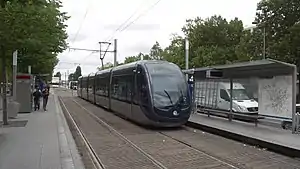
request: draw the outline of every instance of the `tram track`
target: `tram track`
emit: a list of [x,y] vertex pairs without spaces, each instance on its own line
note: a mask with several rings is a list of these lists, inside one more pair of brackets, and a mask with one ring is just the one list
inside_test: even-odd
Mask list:
[[[227,145],[227,141],[221,147],[217,144],[214,148],[210,143],[220,143],[220,140],[211,140],[210,136],[203,137],[200,133],[201,131],[197,133],[192,131],[193,129],[188,127],[184,127],[179,130],[169,131],[153,131],[142,128],[123,119],[109,112],[103,113],[98,111],[103,111],[102,109],[85,101],[78,98],[68,98],[69,102],[73,102],[88,115],[90,116],[105,128],[132,147],[137,152],[145,157],[155,165],[156,168],[215,168],[239,168],[243,169],[258,168],[297,168],[298,162],[296,165],[294,160],[287,157],[278,155],[274,153],[259,151],[255,148],[251,148],[237,144],[241,144],[232,141],[233,145]],[[182,161],[177,163],[176,160]],[[264,160],[266,164],[262,163]],[[273,164],[267,164],[269,162]],[[238,150],[235,148],[239,147]]]
[[[91,160],[96,161],[96,165],[95,169],[126,168],[140,168],[145,167],[150,169],[154,168],[161,169],[166,169],[166,167],[141,150],[137,146],[130,142],[126,137],[122,137],[119,133],[106,123],[100,119],[92,121],[91,119],[95,118],[93,115],[86,111],[84,111],[86,120],[82,120],[84,116],[80,115],[81,116],[76,117],[75,113],[80,113],[77,106],[75,102],[71,101],[67,101],[61,98],[60,99],[61,103],[65,105],[64,107],[65,111],[70,113],[73,119],[76,126],[77,126],[80,133],[86,132],[83,135],[82,139],[89,143],[85,145],[92,157],[92,159],[94,155],[96,158]],[[70,106],[74,109],[69,110]]]
[[[163,135],[164,135],[164,136],[174,140],[189,147],[195,151],[199,152],[200,153],[204,154],[209,157],[215,160],[221,162],[219,163],[224,163],[226,165],[230,166],[235,169],[242,169],[242,167],[241,167],[237,164],[231,164],[231,162],[226,161],[223,159],[217,158],[219,157],[215,157],[212,155],[208,154],[208,153],[201,150],[193,146],[193,145],[183,141],[179,139],[169,135],[163,132],[158,132]],[[237,167],[238,166],[240,167]]]
[[[212,157],[202,152],[196,151],[191,151],[190,147],[176,141],[176,140],[169,138],[169,143],[171,139],[175,146],[174,148],[176,151],[176,146],[179,147],[180,151],[178,151],[179,154],[186,153],[191,155],[194,159],[190,158],[185,159],[185,165],[176,167],[171,164],[180,159],[172,158],[169,157],[171,156],[165,155],[165,158],[162,158],[163,154],[152,152],[148,150],[152,148],[150,143],[146,143],[148,148],[145,149],[145,145],[141,146],[131,141],[136,135],[131,132],[123,134],[122,135],[122,131],[118,131],[112,126],[104,121],[99,117],[89,110],[83,106],[75,100],[71,100],[75,103],[89,115],[95,119],[99,123],[104,126],[110,131],[116,135],[124,141],[125,141],[138,152],[149,160],[158,168],[183,168],[181,167],[198,168],[239,168],[223,161]],[[165,136],[155,131],[151,132],[150,133],[146,131],[141,134],[140,139],[144,139],[142,137],[146,135],[152,135],[149,137],[155,137],[155,135],[159,134],[161,138]],[[159,146],[161,151],[163,146]],[[170,147],[169,152],[173,148],[169,146]],[[165,153],[169,153],[166,150]],[[118,120],[123,120],[122,118]],[[183,157],[180,158],[183,159]],[[155,150],[157,149],[152,149]]]
[[74,100],[73,101],[77,104],[83,109],[90,115],[95,118],[97,122],[98,122],[104,126],[109,130],[112,132],[120,138],[126,142],[135,149],[142,155],[146,157],[148,159],[153,162],[154,165],[161,169],[167,169],[167,167],[162,164],[157,160],[150,155],[138,146],[132,142],[125,136],[120,133],[112,127],[112,126],[105,122],[94,114],[94,113],[91,112]]
[[80,136],[81,140],[83,141],[85,146],[87,149],[89,157],[92,162],[95,169],[105,169],[105,168],[102,162],[93,148],[85,135],[75,121],[71,114],[68,110],[66,106],[63,101],[62,101],[60,97],[59,100],[61,104],[66,112],[68,116],[67,118],[69,118],[71,120],[72,124],[75,128]]
[[[294,169],[299,168],[300,162],[297,158],[293,158],[272,152],[266,150],[266,149],[253,146],[231,140],[226,138],[221,138],[225,140],[219,140],[218,141],[219,136],[216,136],[209,133],[204,132],[200,130],[184,126],[181,131],[165,131],[159,132],[162,134],[186,145],[196,150],[206,154],[218,160],[220,159],[225,162],[234,166],[245,169],[256,168],[266,169],[281,168],[287,168]],[[225,147],[216,144],[220,142],[220,141],[224,141],[226,145]]]

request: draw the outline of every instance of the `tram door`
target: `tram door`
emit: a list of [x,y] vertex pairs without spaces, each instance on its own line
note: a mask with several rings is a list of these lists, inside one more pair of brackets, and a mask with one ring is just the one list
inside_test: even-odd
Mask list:
[[137,69],[137,90],[139,103],[141,107],[148,109],[149,107],[149,97],[150,97],[146,78],[146,74],[142,67],[140,66],[138,66]]

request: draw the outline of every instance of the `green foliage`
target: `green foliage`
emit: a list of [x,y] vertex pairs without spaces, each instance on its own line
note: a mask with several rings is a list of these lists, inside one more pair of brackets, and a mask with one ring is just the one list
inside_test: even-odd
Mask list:
[[[109,62],[103,65],[105,67],[103,69],[106,69],[114,67],[113,63]],[[117,61],[117,64],[118,66],[124,64],[122,63],[118,63]],[[102,68],[100,67],[96,68],[98,69],[98,71],[102,70]]]
[[238,59],[238,57],[235,53],[235,50],[240,41],[243,34],[243,25],[242,21],[237,18],[233,19],[235,20],[228,21],[220,16],[213,16],[204,20],[198,17],[192,20],[190,18],[182,29],[184,33],[188,38],[190,43],[190,67],[200,67],[217,64],[224,64],[228,62],[232,62]]
[[136,56],[130,56],[125,58],[124,63],[125,64],[138,61],[141,60],[142,56],[143,58],[143,60],[150,60],[151,59],[149,55],[147,54],[140,53]]
[[184,40],[181,36],[175,35],[173,35],[172,39],[171,37],[171,42],[169,46],[165,48],[162,55],[163,55],[164,59],[170,62],[176,63],[177,65],[183,69],[184,67],[185,69],[185,59],[184,44]]
[[162,57],[163,51],[163,50],[158,42],[156,41],[155,43],[150,50],[150,51],[149,55],[151,60],[163,60],[163,55]]
[[[257,13],[255,21],[257,22],[258,28],[255,29],[251,36],[246,40],[244,44],[241,44],[241,48],[245,48],[243,52],[247,55],[253,55],[257,54],[257,48],[261,51],[263,50],[263,35],[262,31],[264,27],[266,30],[266,54],[267,58],[271,58],[299,65],[300,53],[299,43],[300,41],[300,23],[299,25],[300,17],[300,1],[298,0],[283,1],[277,0],[262,0],[257,7]],[[252,41],[250,45],[246,43]],[[256,50],[253,50],[254,47]]]
[[81,69],[81,67],[79,66],[77,66],[75,72],[69,74],[68,77],[68,81],[77,81],[80,76],[82,76]]
[[68,77],[68,81],[75,81],[74,74],[75,73],[70,73]]
[[68,18],[65,13],[60,12],[61,2],[57,0],[52,0],[48,1],[44,0],[24,0],[20,1],[6,1],[5,8],[0,8],[0,42],[4,45],[5,55],[10,64],[12,61],[12,53],[14,50],[18,50],[18,72],[27,72],[28,65],[32,65],[32,73],[34,74],[43,73],[41,74],[47,73],[52,74],[54,66],[58,63],[57,54],[66,49],[67,45],[66,41],[67,35],[65,30],[66,26],[64,23]]
[[81,75],[82,77],[81,68],[80,66],[77,66],[75,71],[74,74],[74,79],[77,80],[78,80],[78,79]]

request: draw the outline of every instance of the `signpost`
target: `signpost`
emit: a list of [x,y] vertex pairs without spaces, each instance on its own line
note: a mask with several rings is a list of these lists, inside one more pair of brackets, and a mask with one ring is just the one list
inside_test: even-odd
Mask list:
[[19,103],[17,101],[17,82],[16,78],[17,74],[17,60],[18,52],[16,49],[13,53],[13,72],[12,89],[12,100],[9,101],[8,106],[8,117],[11,118],[16,118],[19,108]]
[[17,58],[18,52],[17,50],[13,52],[13,84],[12,82],[13,90],[12,92],[13,100],[16,101],[16,83],[17,67]]

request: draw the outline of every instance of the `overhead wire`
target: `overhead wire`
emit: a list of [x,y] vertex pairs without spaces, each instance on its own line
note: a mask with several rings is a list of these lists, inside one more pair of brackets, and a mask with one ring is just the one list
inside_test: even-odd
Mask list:
[[94,64],[88,63],[90,64],[85,64],[74,62],[66,62],[64,61],[60,62],[57,66],[56,64],[55,69],[71,69],[69,67],[71,66],[65,66],[67,65],[63,66],[62,64],[65,64],[75,66],[82,66],[86,65],[93,66],[98,66],[98,64]]
[[82,22],[81,22],[77,31],[73,39],[73,44],[77,38],[78,35],[81,30],[83,24],[86,18],[89,11],[90,5],[90,1],[89,3],[85,11],[85,12]]
[[[108,40],[105,40],[110,42],[114,37],[114,35],[118,32],[116,31],[122,32],[128,28],[143,16],[145,15],[157,5],[161,0],[157,0],[157,1],[143,12],[137,16],[134,20],[129,23],[130,24],[125,25],[137,12],[139,8],[126,20],[113,32],[111,36],[108,37],[112,37]],[[125,26],[125,27],[122,26],[126,25]],[[140,5],[141,6],[143,3]]]
[[[130,16],[122,23],[121,24],[112,34],[105,39],[105,41],[111,41],[111,40],[118,31],[135,16],[138,12],[141,6],[143,6],[143,3],[144,5],[146,1],[143,1]],[[106,50],[104,51],[103,58],[102,58],[103,60],[108,50],[110,45],[108,45]],[[101,58],[103,56],[100,56],[100,60]]]
[[[86,7],[84,16],[79,26],[78,30],[77,30],[75,35],[73,39],[72,41],[71,39],[71,43],[74,43],[76,40],[78,35],[82,28],[84,22],[88,14],[90,6],[91,1],[90,0],[87,7]],[[69,55],[71,50],[69,49],[68,53],[65,55],[68,56]]]
[[115,30],[111,35],[107,37],[105,41],[107,41],[111,38],[109,37],[113,37],[126,23],[138,12],[140,8],[145,2],[144,0],[143,3],[141,3],[137,9],[129,16],[131,17],[129,17]]
[[89,57],[95,53],[98,53],[96,52],[91,52],[91,53],[85,56],[82,60],[85,60]]
[[[126,26],[126,24],[139,10],[139,8],[136,9],[129,18],[127,18],[112,34],[112,35],[107,38],[112,37],[107,41],[111,41],[114,37],[114,36],[118,31],[121,32],[122,32],[128,28],[143,16],[145,15],[157,5],[161,0],[159,0],[157,1],[143,12],[143,13],[138,15],[135,19],[128,24]],[[75,41],[78,35],[85,20],[87,16],[89,10],[90,4],[89,5],[86,9],[86,10],[83,21],[81,23],[79,28],[76,33],[74,37],[73,42]],[[88,58],[90,56],[96,52],[92,52],[84,58],[84,60]],[[144,4],[143,2],[140,6]],[[124,26],[126,27],[123,27]]]
[[[161,0],[157,0],[155,3],[148,8],[141,14],[136,17],[133,21],[128,24],[122,29],[118,32],[122,32],[128,28],[143,16],[145,15],[157,5]],[[108,40],[109,41],[110,41],[115,37],[113,37]]]

